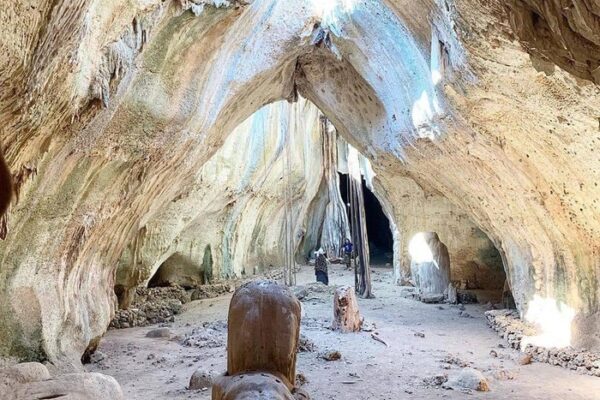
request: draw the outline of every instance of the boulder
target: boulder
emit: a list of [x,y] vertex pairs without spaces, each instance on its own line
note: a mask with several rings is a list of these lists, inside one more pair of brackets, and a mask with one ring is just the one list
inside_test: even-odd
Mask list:
[[77,373],[73,374],[66,374],[47,380],[31,382],[14,385],[8,388],[6,399],[17,400],[29,400],[62,398],[66,399],[81,400],[123,400],[124,398],[121,388],[115,379],[109,376],[97,373]]
[[485,392],[489,391],[489,385],[487,380],[480,371],[476,370],[472,368],[463,368],[459,374],[449,379],[447,383],[444,386],[444,387],[455,390],[470,390],[481,391]]
[[421,301],[424,303],[430,304],[434,304],[439,303],[444,301],[444,295],[442,294],[422,294],[420,297]]
[[171,329],[166,327],[162,327],[164,328],[159,328],[151,330],[152,331],[147,332],[146,337],[151,338],[170,338],[172,333]]
[[215,373],[211,371],[207,371],[200,368],[195,371],[190,380],[189,384],[188,389],[192,390],[196,390],[208,388],[212,386],[214,379]]
[[256,372],[231,376],[224,376],[216,378],[213,386],[212,395],[212,400],[244,400],[248,399],[283,400],[293,400],[297,399],[291,394],[292,386],[283,376],[277,376],[272,374]]
[[47,368],[42,364],[36,362],[20,363],[7,368],[0,369],[0,392],[4,392],[8,388],[18,384],[41,381],[46,380],[50,378],[50,374]]

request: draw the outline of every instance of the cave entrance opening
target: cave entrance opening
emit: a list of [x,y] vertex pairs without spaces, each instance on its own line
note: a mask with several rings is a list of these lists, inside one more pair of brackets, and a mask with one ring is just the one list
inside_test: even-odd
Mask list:
[[[390,226],[390,222],[384,211],[382,206],[375,194],[369,188],[363,176],[362,181],[362,188],[364,199],[367,233],[369,248],[370,264],[380,266],[392,268],[394,251],[394,241],[392,232]],[[339,173],[340,191],[345,204],[349,205],[349,178],[348,174]]]
[[[191,289],[200,285],[204,285],[210,281],[210,273],[209,269],[205,267],[204,263],[199,266],[197,262],[188,256],[179,253],[175,253],[163,262],[148,282],[147,288],[179,286],[185,289]],[[207,251],[210,252],[210,246]]]

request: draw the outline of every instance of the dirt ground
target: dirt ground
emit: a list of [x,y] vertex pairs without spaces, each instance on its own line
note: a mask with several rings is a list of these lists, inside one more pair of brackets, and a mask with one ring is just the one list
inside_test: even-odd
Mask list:
[[[303,301],[303,319],[301,334],[314,343],[316,348],[314,352],[303,352],[298,354],[297,373],[304,375],[308,382],[302,387],[315,399],[355,400],[360,399],[453,399],[600,400],[600,379],[582,375],[545,364],[518,365],[519,352],[504,347],[505,343],[486,325],[483,306],[467,305],[461,316],[458,306],[424,304],[400,297],[400,287],[393,285],[391,269],[373,268],[374,299],[359,299],[360,309],[367,327],[375,325],[377,334],[387,345],[374,340],[371,332],[343,334],[328,330],[332,317],[332,296],[328,293],[310,293]],[[119,381],[128,399],[210,399],[210,390],[186,390],[191,374],[199,368],[220,373],[226,370],[226,331],[224,327],[230,295],[213,299],[196,301],[185,305],[183,313],[170,325],[173,335],[169,338],[146,338],[146,334],[157,326],[109,331],[102,341],[99,350],[106,358],[88,366],[88,370],[112,375]],[[489,381],[490,391],[469,394],[443,388],[433,382],[437,375],[455,376],[466,365],[482,372]],[[330,270],[330,285],[352,285],[353,274],[343,270],[343,266],[333,265]],[[313,267],[306,266],[298,273],[298,284],[305,284],[314,280]],[[337,350],[343,355],[340,361],[325,361],[317,355],[326,350]]]

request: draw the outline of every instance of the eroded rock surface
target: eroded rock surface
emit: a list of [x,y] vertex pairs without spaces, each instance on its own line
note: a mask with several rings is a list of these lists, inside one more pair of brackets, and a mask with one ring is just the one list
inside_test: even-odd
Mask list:
[[[344,139],[372,161],[376,187],[388,215],[400,215],[402,193],[392,185],[396,176],[405,176],[423,189],[424,197],[440,196],[444,213],[429,208],[424,216],[447,213],[457,220],[465,218],[491,239],[501,256],[516,306],[524,313],[536,295],[561,301],[581,316],[572,323],[577,332],[598,321],[600,276],[600,222],[597,214],[600,184],[599,142],[600,90],[597,85],[597,1],[415,1],[400,0],[356,2],[334,16],[320,15],[312,0],[284,1],[223,2],[217,9],[215,2],[46,0],[37,2],[17,1],[0,11],[3,39],[0,45],[0,143],[13,179],[15,195],[2,229],[0,284],[0,354],[67,364],[77,363],[88,345],[106,330],[116,309],[115,274],[119,264],[133,266],[141,261],[140,268],[123,268],[117,279],[130,289],[147,280],[173,253],[192,258],[192,270],[206,278],[202,265],[217,264],[228,274],[231,239],[237,231],[236,259],[249,268],[281,258],[273,249],[281,242],[282,201],[256,200],[251,184],[241,196],[203,168],[235,128],[265,104],[303,96],[320,108]],[[207,227],[206,239],[183,235],[185,227],[167,226],[157,234],[162,222],[195,202],[194,192],[207,176],[215,178],[210,193],[219,193],[206,214],[189,213],[183,221],[200,216]],[[229,149],[235,156],[263,146],[241,141]],[[297,216],[309,209],[304,196],[296,204]],[[437,218],[436,227],[419,226],[420,231],[436,231],[445,218]],[[153,240],[152,255],[145,260],[143,246]],[[395,221],[396,237],[404,235],[402,222]],[[468,229],[447,227],[447,232],[458,231],[470,238]],[[396,264],[405,250],[397,239]],[[293,235],[312,234],[319,230],[310,227]],[[250,223],[236,226],[247,212]]]

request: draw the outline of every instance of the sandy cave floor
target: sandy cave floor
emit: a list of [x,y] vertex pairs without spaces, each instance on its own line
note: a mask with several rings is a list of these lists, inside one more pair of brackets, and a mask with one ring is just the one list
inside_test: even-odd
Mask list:
[[[326,293],[311,293],[303,302],[303,320],[301,333],[316,345],[316,351],[298,353],[297,373],[303,374],[308,381],[303,387],[314,399],[460,399],[471,398],[491,399],[600,400],[600,379],[582,375],[545,364],[518,365],[519,352],[503,347],[505,343],[487,326],[481,305],[466,305],[466,311],[471,317],[460,316],[458,306],[425,304],[398,296],[401,289],[393,284],[391,269],[373,268],[374,299],[358,299],[366,327],[375,324],[376,330],[389,347],[372,339],[371,333],[341,334],[328,329],[332,316],[332,296]],[[216,342],[201,348],[181,345],[182,339],[204,323],[219,326],[218,321],[226,321],[230,295],[213,299],[196,301],[186,304],[183,312],[170,326],[175,338],[146,338],[146,333],[157,326],[108,331],[98,350],[106,356],[103,360],[87,366],[88,370],[112,375],[119,381],[128,399],[210,399],[210,390],[186,390],[191,374],[198,368],[222,372],[226,370],[225,330],[219,334]],[[488,378],[491,392],[469,394],[445,389],[424,381],[441,374],[454,375],[462,369],[460,363],[478,369]],[[330,268],[330,285],[353,285],[353,274],[338,264]],[[313,267],[305,266],[298,274],[298,285],[314,281]],[[329,362],[318,358],[319,351],[338,350],[342,355],[342,360]],[[490,354],[493,349],[498,357]]]

